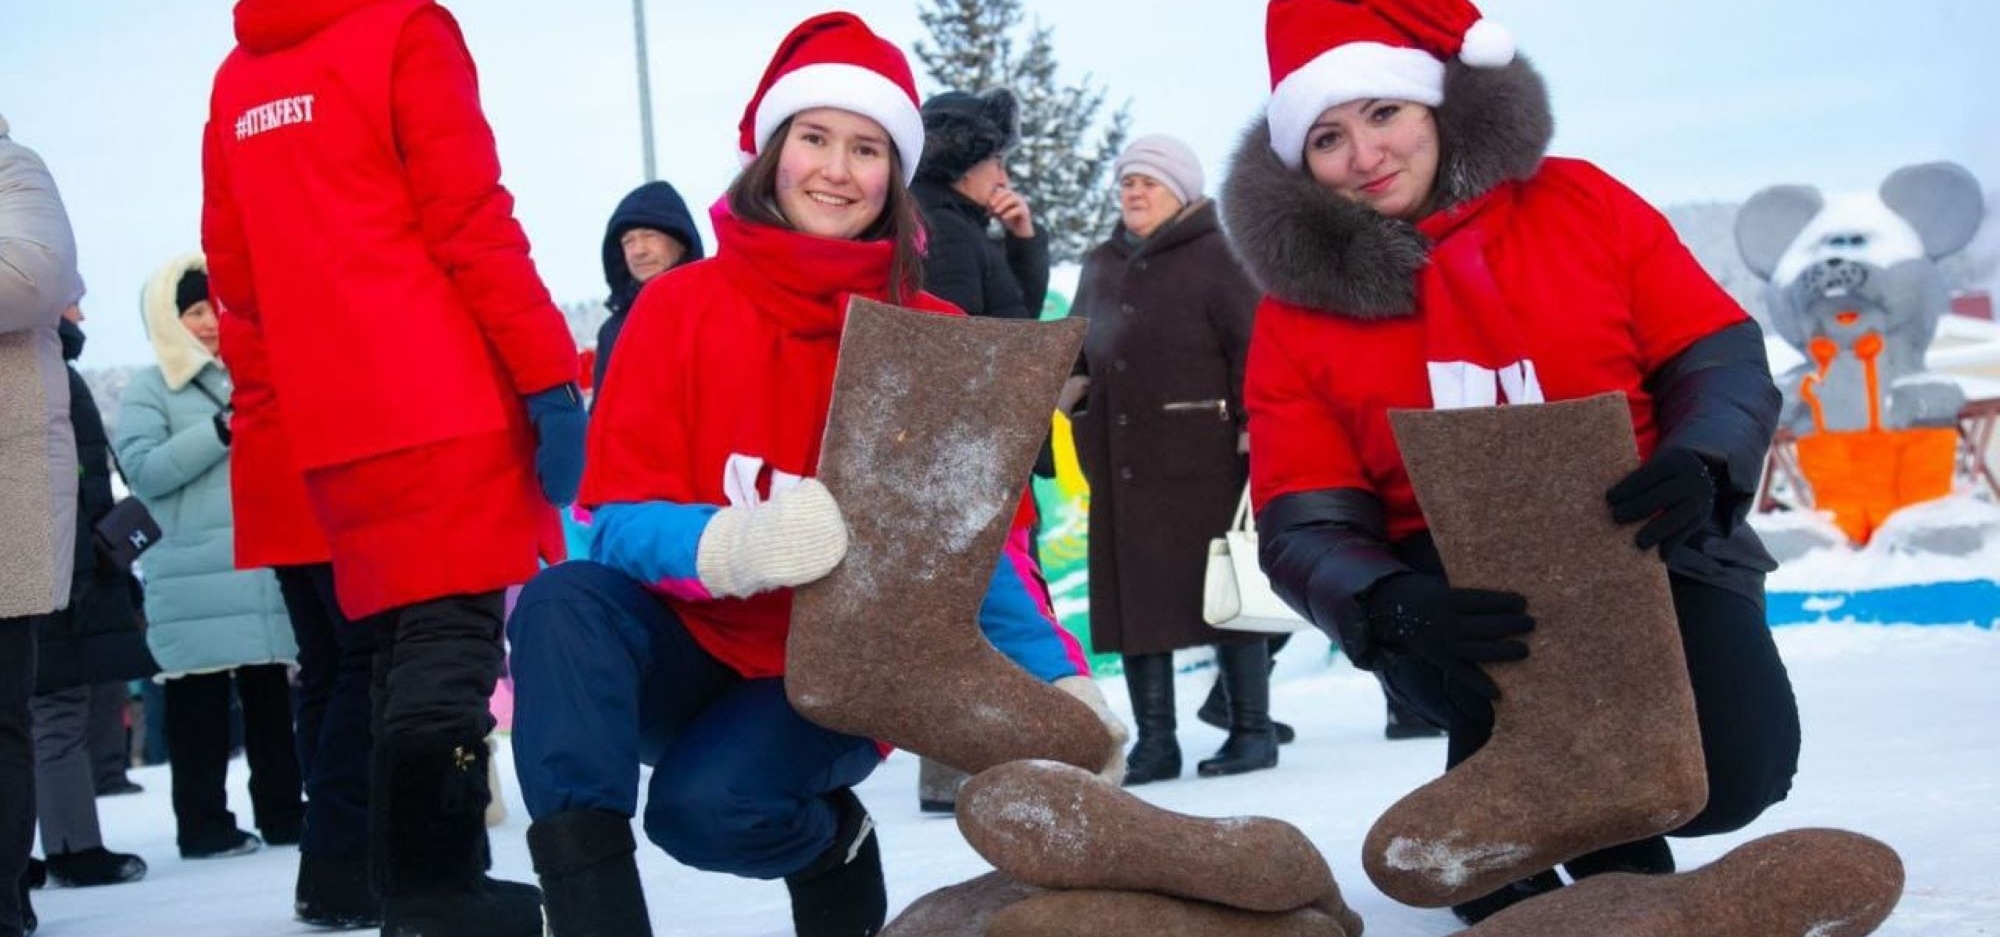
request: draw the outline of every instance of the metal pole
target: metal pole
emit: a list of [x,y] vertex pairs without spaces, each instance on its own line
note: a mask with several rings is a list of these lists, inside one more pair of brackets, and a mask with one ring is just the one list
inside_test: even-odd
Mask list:
[[645,181],[649,182],[657,180],[647,45],[644,12],[644,0],[633,0],[633,9],[636,46],[641,134],[643,151],[643,165]]

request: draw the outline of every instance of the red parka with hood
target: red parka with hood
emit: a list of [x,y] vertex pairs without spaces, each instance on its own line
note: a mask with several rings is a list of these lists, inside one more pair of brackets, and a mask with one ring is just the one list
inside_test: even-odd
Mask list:
[[330,536],[343,609],[355,616],[440,595],[498,588],[533,574],[537,554],[559,556],[554,514],[538,501],[532,468],[533,439],[520,398],[576,379],[577,356],[566,324],[537,276],[500,175],[494,140],[479,105],[475,69],[453,18],[430,0],[242,0],[234,10],[238,45],[217,72],[204,139],[203,241],[223,319],[223,355],[236,379],[238,562],[247,565],[311,561],[319,556],[318,530]]

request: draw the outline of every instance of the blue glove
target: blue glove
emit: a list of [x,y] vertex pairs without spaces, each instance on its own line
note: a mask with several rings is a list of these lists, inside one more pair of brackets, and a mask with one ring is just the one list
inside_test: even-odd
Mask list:
[[583,470],[587,415],[577,386],[572,382],[525,397],[528,414],[537,436],[536,471],[543,494],[550,504],[559,507],[573,502],[577,494]]

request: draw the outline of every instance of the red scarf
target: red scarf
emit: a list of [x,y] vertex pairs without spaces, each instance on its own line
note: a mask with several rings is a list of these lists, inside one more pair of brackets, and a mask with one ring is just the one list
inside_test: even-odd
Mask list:
[[1508,182],[1475,199],[1424,218],[1417,227],[1433,244],[1428,263],[1418,275],[1417,304],[1424,321],[1427,365],[1434,410],[1543,402],[1542,389],[1514,317],[1486,260],[1486,246],[1506,226],[1518,197],[1517,184]]

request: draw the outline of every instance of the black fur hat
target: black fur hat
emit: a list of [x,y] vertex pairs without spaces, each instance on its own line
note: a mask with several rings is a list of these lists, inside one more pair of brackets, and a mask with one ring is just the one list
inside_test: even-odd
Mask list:
[[955,91],[939,94],[924,102],[921,109],[926,138],[923,154],[916,172],[916,179],[948,184],[956,182],[980,162],[1011,149],[1019,142],[1019,106],[1013,93],[1003,88],[990,90],[977,95]]

